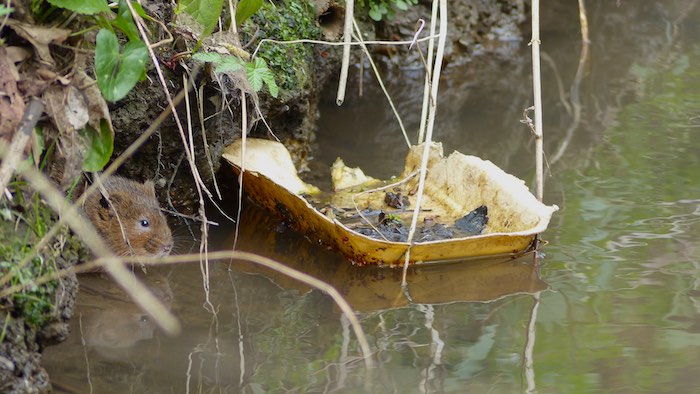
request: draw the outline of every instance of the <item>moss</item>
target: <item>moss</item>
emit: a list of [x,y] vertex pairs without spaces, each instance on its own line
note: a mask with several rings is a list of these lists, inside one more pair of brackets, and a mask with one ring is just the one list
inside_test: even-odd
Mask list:
[[[243,26],[243,41],[248,42],[255,33],[256,37],[251,48],[257,46],[261,39],[265,38],[284,41],[302,39],[321,39],[321,30],[317,24],[314,8],[307,1],[299,0],[289,0],[282,3],[265,2],[262,8]],[[308,65],[312,64],[313,48],[308,44],[285,44],[265,43],[261,48],[258,55],[266,61],[268,66],[273,72],[279,86],[284,90],[295,90],[305,88],[311,81]]]

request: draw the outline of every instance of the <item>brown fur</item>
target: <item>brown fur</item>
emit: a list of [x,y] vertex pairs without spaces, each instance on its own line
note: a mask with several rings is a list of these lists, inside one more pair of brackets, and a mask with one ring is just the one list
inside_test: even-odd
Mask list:
[[83,208],[86,215],[115,254],[119,256],[137,255],[148,256],[165,256],[169,254],[173,246],[172,234],[165,217],[161,212],[156,196],[153,182],[149,181],[143,184],[121,177],[113,176],[102,182],[108,194],[108,199],[99,192],[93,193],[85,202]]

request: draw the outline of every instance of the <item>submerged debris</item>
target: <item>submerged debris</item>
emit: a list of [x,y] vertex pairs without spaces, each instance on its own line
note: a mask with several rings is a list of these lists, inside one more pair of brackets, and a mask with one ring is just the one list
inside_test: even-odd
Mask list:
[[384,202],[391,207],[398,209],[404,209],[409,207],[410,203],[408,197],[404,195],[400,192],[387,192],[384,199]]
[[463,217],[455,221],[455,227],[463,232],[468,236],[478,235],[482,233],[488,222],[488,208],[484,205],[482,205],[473,210]]
[[[417,235],[415,239],[418,242],[428,242],[473,236],[482,234],[488,222],[488,207],[482,205],[455,221],[454,226],[449,226],[436,222],[435,218],[425,218],[423,226],[417,228]],[[407,210],[390,213],[380,210],[371,210],[367,209],[361,212],[363,217],[360,224],[356,222],[357,226],[353,226],[349,223],[344,223],[358,233],[377,239],[383,239],[393,242],[406,242],[408,238],[408,230],[398,213],[411,213]],[[375,226],[368,226],[370,220]],[[376,221],[370,218],[377,217]],[[360,215],[354,215],[355,219]]]
[[434,223],[433,225],[424,227],[420,230],[420,236],[416,238],[418,242],[425,242],[436,241],[455,238],[453,231],[443,224],[439,223]]

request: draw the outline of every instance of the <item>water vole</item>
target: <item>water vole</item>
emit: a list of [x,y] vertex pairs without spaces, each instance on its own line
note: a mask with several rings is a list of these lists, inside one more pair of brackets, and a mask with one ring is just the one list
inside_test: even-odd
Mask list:
[[149,181],[141,183],[118,176],[113,176],[102,182],[108,195],[108,199],[98,191],[92,194],[82,206],[85,214],[115,254],[119,256],[137,255],[162,257],[170,254],[173,246],[172,234],[166,219],[160,210],[153,182]]

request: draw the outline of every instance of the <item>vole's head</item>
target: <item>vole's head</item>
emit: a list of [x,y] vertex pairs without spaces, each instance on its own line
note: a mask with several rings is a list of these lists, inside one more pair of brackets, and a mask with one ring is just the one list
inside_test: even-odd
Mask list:
[[149,181],[143,184],[122,178],[104,184],[110,198],[98,195],[99,200],[96,207],[97,211],[96,226],[115,254],[123,256],[130,255],[155,256],[160,257],[169,255],[173,246],[172,234],[165,217],[160,210],[153,183]]

